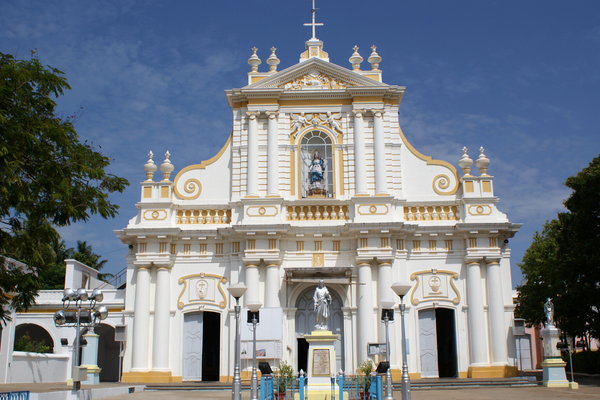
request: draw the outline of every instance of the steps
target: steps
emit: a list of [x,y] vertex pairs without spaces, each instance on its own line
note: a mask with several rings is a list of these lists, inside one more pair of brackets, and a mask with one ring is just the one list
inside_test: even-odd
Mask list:
[[[411,381],[411,390],[429,390],[452,389],[508,387],[533,387],[537,386],[537,382],[533,376],[528,377],[524,377],[485,379],[457,378],[429,379],[421,379]],[[184,382],[182,383],[160,384],[146,384],[146,390],[193,391],[231,391],[231,383],[209,382]],[[401,386],[400,381],[395,381],[393,384],[393,390],[400,390]],[[250,391],[250,384],[242,383],[242,391]]]

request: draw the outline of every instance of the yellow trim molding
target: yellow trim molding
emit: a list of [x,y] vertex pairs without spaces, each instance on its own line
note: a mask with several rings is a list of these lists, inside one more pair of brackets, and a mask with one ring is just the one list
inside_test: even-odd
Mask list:
[[122,382],[133,383],[178,383],[182,382],[182,376],[172,376],[170,371],[163,372],[153,371],[149,371],[147,372],[123,372],[121,380]]
[[400,126],[398,131],[401,139],[407,147],[411,153],[412,153],[418,158],[426,162],[427,165],[438,165],[443,166],[449,169],[454,176],[456,181],[456,186],[448,192],[438,192],[435,187],[435,182],[441,175],[436,176],[434,179],[434,189],[438,194],[443,195],[451,195],[455,194],[458,190],[460,186],[460,182],[458,174],[456,168],[451,164],[445,161],[435,160],[428,156],[426,156],[417,151],[408,141],[404,135]]
[[519,375],[517,367],[513,366],[471,366],[468,368],[467,377],[470,378],[499,378],[514,377]]

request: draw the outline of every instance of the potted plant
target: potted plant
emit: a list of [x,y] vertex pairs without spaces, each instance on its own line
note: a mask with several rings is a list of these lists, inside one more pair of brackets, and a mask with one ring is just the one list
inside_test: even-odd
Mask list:
[[279,364],[278,369],[275,374],[278,381],[278,395],[279,399],[285,399],[286,386],[293,384],[294,370],[292,366],[285,361],[281,361]]
[[370,392],[371,378],[371,374],[374,368],[374,364],[371,359],[367,359],[361,363],[358,367],[358,372],[362,375],[364,375],[365,382],[364,387],[364,393],[361,394],[360,398],[365,399],[369,398]]

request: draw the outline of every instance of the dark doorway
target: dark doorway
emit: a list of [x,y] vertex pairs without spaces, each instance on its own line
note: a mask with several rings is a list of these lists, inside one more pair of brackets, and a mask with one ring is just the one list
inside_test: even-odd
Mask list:
[[109,325],[101,324],[94,328],[95,333],[99,335],[98,352],[98,365],[101,369],[100,375],[99,377],[101,382],[115,382],[119,380],[119,362],[120,342],[115,342],[115,328]]
[[220,343],[220,314],[212,312],[204,312],[203,319],[202,361],[202,381],[219,381]]
[[309,345],[306,339],[302,338],[297,338],[298,358],[298,363],[297,368],[298,373],[301,370],[307,373],[308,357]]
[[447,377],[457,377],[458,375],[455,322],[454,309],[438,308],[435,311],[438,359],[438,370],[440,378]]

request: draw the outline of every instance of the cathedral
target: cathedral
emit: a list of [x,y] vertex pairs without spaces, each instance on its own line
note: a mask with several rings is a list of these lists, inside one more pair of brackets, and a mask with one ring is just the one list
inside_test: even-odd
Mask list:
[[497,209],[492,176],[487,173],[490,162],[481,147],[474,162],[464,149],[457,166],[421,154],[409,143],[399,125],[399,111],[406,87],[383,83],[381,59],[373,45],[365,64],[357,46],[349,59],[350,69],[330,62],[322,41],[316,38],[314,18],[311,37],[296,64],[280,71],[275,47],[265,61],[269,70],[259,71],[262,62],[255,48],[249,59],[247,86],[225,90],[234,121],[230,136],[215,157],[176,170],[168,152],[156,160],[151,152],[144,168],[147,179],[141,183],[139,211],[116,236],[129,247],[123,321],[127,327],[122,380],[128,382],[231,381],[234,372],[235,302],[226,288],[239,282],[248,288],[240,300],[242,378],[246,378],[252,362],[252,333],[246,323],[246,304],[260,302],[260,324],[257,330],[257,358],[274,366],[284,360],[297,371],[307,369],[308,344],[304,335],[312,332],[316,322],[313,293],[322,279],[332,296],[328,327],[337,337],[335,344],[335,369],[352,375],[364,360],[385,361],[385,328],[381,320],[381,300],[394,301],[395,322],[390,325],[390,363],[394,380],[400,380],[402,356],[399,299],[390,287],[396,281],[408,282],[412,287],[405,297],[408,365],[411,378],[460,377],[504,377],[516,375],[516,350],[512,334],[513,314],[509,240],[520,228]]

